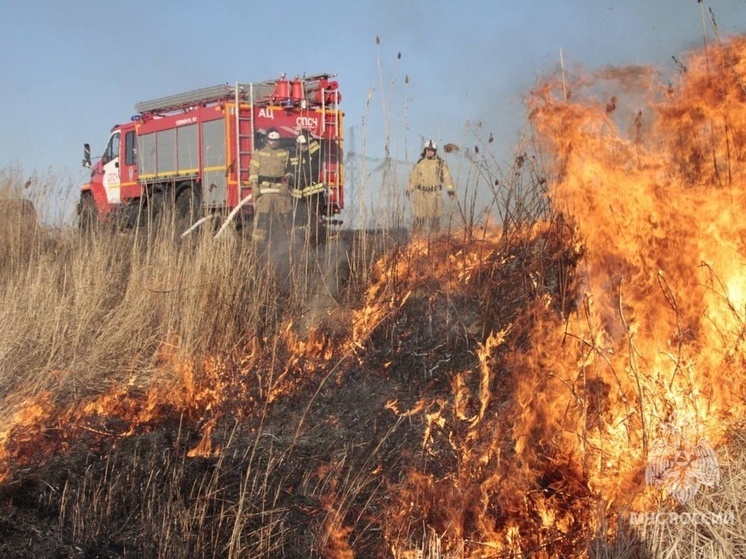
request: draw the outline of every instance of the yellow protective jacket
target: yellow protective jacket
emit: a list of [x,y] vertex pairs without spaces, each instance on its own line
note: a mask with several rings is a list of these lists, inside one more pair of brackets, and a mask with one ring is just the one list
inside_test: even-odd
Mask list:
[[253,154],[250,165],[250,173],[249,180],[251,184],[257,185],[261,182],[268,182],[273,183],[277,182],[289,172],[290,156],[287,150],[279,148],[273,149],[268,146],[265,146]]
[[444,185],[448,192],[454,192],[453,182],[450,171],[446,163],[440,158],[436,156],[431,159],[424,157],[415,165],[410,175],[409,182],[408,191],[412,192],[416,190],[421,190],[427,192],[432,192],[439,191]]

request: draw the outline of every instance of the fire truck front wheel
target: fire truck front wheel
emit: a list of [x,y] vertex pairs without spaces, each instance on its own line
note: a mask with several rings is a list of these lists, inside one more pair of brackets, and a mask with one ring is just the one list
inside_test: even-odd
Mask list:
[[79,228],[84,231],[90,231],[94,229],[98,222],[98,213],[95,202],[92,195],[89,193],[84,193],[81,197],[79,208]]

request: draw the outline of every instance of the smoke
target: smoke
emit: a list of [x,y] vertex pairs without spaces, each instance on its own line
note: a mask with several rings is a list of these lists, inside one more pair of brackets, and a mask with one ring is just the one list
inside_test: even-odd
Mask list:
[[293,301],[300,305],[300,318],[295,325],[296,333],[302,336],[307,335],[310,330],[323,326],[340,305],[339,299],[342,288],[346,285],[350,271],[350,255],[352,251],[353,239],[351,235],[344,235],[321,227],[316,231],[312,231],[312,227],[306,226],[289,229],[271,228],[267,241],[260,246],[262,257],[271,268],[281,290],[289,302]]

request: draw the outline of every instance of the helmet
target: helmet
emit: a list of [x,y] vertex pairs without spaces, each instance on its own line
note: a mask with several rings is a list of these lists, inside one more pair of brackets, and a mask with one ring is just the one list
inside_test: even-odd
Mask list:
[[305,136],[301,134],[297,136],[296,140],[297,144],[302,145],[307,143],[307,140]]
[[431,149],[429,150],[437,151],[437,143],[432,140],[428,140],[424,143],[423,147],[423,151],[426,150]]
[[270,140],[279,140],[280,136],[279,132],[275,129],[270,129],[270,130],[267,135],[267,139]]

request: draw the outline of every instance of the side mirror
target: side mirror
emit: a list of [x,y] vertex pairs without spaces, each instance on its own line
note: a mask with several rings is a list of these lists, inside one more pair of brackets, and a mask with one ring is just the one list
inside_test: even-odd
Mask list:
[[83,161],[82,163],[84,167],[89,168],[91,167],[91,161],[90,146],[87,142],[84,145],[84,156]]

